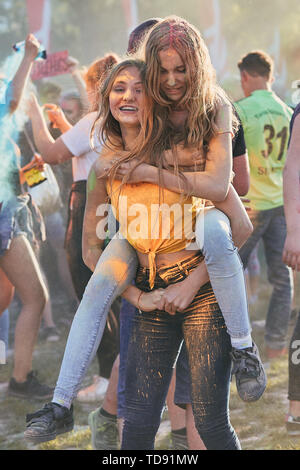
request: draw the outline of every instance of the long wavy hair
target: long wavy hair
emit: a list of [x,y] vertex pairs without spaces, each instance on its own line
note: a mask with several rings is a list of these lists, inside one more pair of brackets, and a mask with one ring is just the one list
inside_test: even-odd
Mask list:
[[[102,84],[101,91],[101,102],[99,111],[90,133],[90,143],[92,148],[96,151],[95,138],[102,142],[107,152],[101,152],[104,159],[106,155],[116,154],[117,158],[112,166],[108,175],[111,182],[114,178],[119,165],[123,162],[129,161],[134,158],[138,157],[136,165],[144,161],[154,164],[158,162],[157,154],[163,132],[163,121],[160,115],[154,115],[154,104],[146,89],[144,105],[141,111],[141,120],[139,128],[139,132],[133,146],[130,150],[126,150],[124,146],[120,124],[114,117],[111,112],[109,98],[114,83],[119,74],[124,70],[131,67],[137,68],[141,77],[141,81],[145,88],[146,65],[144,61],[132,58],[129,58],[120,62],[113,67],[108,74]],[[130,172],[123,180],[122,184],[126,183],[130,175]],[[119,150],[122,150],[122,154],[118,155]],[[162,163],[157,165],[162,168]]]
[[[186,72],[186,91],[176,106],[187,110],[187,117],[183,131],[179,135],[177,129],[173,137],[187,144],[207,151],[211,138],[217,134],[216,118],[219,107],[223,104],[230,102],[224,90],[216,83],[216,74],[209,55],[208,49],[199,31],[191,24],[182,18],[172,15],[157,23],[146,35],[137,53],[139,57],[144,59],[147,65],[146,83],[149,94],[158,105],[166,108],[170,111],[173,104],[163,92],[160,87],[161,67],[159,56],[159,52],[172,47],[179,54],[185,66]],[[238,129],[238,121],[233,115],[233,130]],[[169,123],[170,129],[173,126]]]

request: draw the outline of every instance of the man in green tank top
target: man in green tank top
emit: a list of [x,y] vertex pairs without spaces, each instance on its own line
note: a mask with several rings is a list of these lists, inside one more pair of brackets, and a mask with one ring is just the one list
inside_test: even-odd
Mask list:
[[271,358],[285,353],[286,338],[291,307],[292,289],[292,271],[282,262],[282,255],[286,232],[286,226],[283,207],[283,168],[285,163],[289,133],[289,125],[292,114],[292,110],[272,91],[273,73],[274,64],[271,58],[262,51],[253,51],[242,58],[238,64],[241,78],[241,83],[245,98],[236,102],[235,106],[242,123],[249,157],[250,173],[250,187],[247,197],[250,201],[249,205],[251,209],[249,213],[254,229],[252,234],[239,252],[245,268],[253,248],[261,238],[263,242],[268,270],[268,278],[273,287],[272,293],[266,318],[265,337],[267,357]]

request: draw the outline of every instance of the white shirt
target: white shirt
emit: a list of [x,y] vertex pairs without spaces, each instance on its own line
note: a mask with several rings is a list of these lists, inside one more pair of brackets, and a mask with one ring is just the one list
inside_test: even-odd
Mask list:
[[93,164],[100,155],[96,152],[100,152],[102,146],[99,141],[96,147],[96,151],[92,150],[90,144],[90,131],[98,112],[91,112],[86,115],[75,124],[71,129],[64,133],[61,137],[68,150],[75,156],[72,159],[72,163],[73,181],[87,180],[90,169]]

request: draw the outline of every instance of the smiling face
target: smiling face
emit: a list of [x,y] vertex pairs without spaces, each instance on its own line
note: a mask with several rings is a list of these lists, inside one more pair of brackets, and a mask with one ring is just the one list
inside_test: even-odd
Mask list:
[[120,71],[114,82],[109,95],[109,104],[111,113],[115,120],[119,122],[121,129],[128,127],[140,127],[142,112],[145,102],[145,93],[139,70],[135,67],[131,66]]
[[185,65],[181,57],[174,48],[169,48],[159,52],[160,68],[160,88],[163,93],[167,96],[167,98],[173,102],[178,102],[183,97],[187,90],[186,69]]

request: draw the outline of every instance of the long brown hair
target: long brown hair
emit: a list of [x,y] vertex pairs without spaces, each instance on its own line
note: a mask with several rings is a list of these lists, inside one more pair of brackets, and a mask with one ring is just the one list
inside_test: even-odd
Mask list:
[[[147,65],[147,72],[146,76],[147,90],[157,104],[170,110],[172,103],[160,89],[160,74],[161,66],[159,58],[159,52],[172,47],[180,56],[186,68],[186,76],[187,84],[186,91],[177,106],[188,110],[188,115],[183,132],[181,136],[186,144],[205,149],[211,139],[217,134],[216,118],[218,110],[222,104],[230,103],[224,90],[216,84],[216,76],[207,47],[199,31],[191,24],[179,17],[171,15],[154,25],[145,38],[138,52],[139,57],[143,58]],[[233,115],[233,130],[237,130],[238,122]]]
[[[123,150],[122,155],[117,159],[110,169],[109,176],[110,182],[114,179],[118,166],[123,162],[131,160],[133,158],[138,157],[137,165],[146,160],[151,163],[157,160],[154,156],[157,152],[155,147],[160,143],[163,126],[163,122],[160,116],[154,114],[153,101],[145,89],[145,104],[142,110],[142,115],[139,132],[132,149],[124,152],[123,142],[120,124],[113,116],[110,109],[109,97],[114,83],[120,72],[127,68],[132,67],[137,68],[140,74],[142,83],[145,85],[146,66],[145,62],[134,58],[130,59],[129,58],[118,63],[111,69],[103,83],[101,89],[101,105],[96,119],[92,127],[90,136],[91,146],[95,151],[95,134],[98,141],[101,141],[106,149],[117,154],[119,150]],[[130,175],[128,174],[123,181],[125,184]]]

